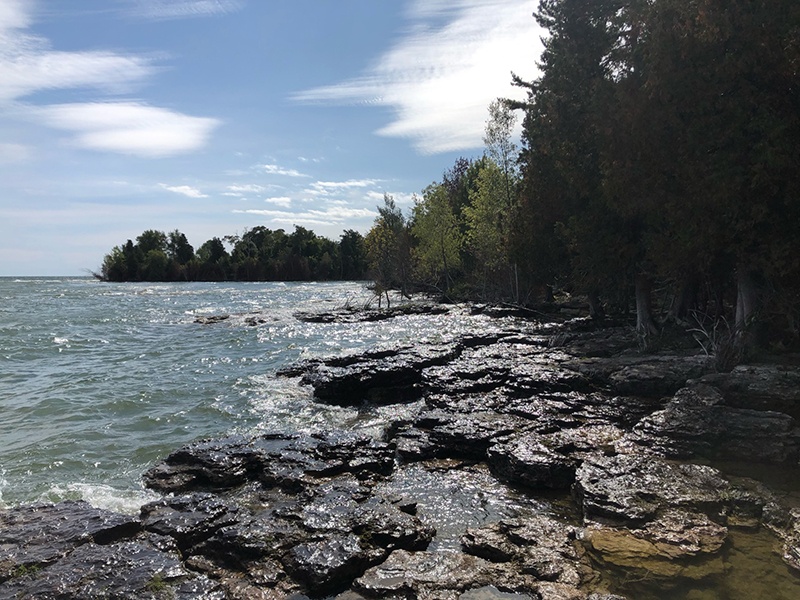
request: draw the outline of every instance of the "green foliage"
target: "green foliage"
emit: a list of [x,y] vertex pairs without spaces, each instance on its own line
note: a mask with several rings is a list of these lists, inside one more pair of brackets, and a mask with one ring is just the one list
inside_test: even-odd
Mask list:
[[416,241],[414,256],[418,275],[425,283],[448,291],[456,273],[461,266],[460,253],[463,240],[459,221],[447,196],[447,189],[442,184],[434,184],[424,190],[422,198],[416,202],[413,210],[411,231]]
[[474,259],[475,273],[484,297],[495,296],[502,296],[501,289],[509,290],[509,275],[511,266],[509,260],[509,242],[508,238],[512,211],[512,198],[509,194],[509,180],[499,165],[492,160],[486,161],[477,178],[476,187],[470,192],[470,204],[463,210],[467,228],[466,245],[469,252]]
[[[218,281],[232,280],[255,281],[280,281],[350,279],[363,279],[366,275],[366,250],[363,237],[356,231],[345,232],[341,242],[334,242],[302,227],[296,227],[294,232],[288,235],[281,229],[273,231],[260,225],[237,235],[210,238],[195,251],[184,234],[176,229],[168,234],[154,230],[148,230],[138,237],[135,245],[130,239],[124,246],[116,246],[104,257],[100,275],[107,281]],[[346,269],[342,257],[347,259]]]
[[[651,291],[674,289],[663,295],[674,319],[698,309],[741,324],[757,318],[781,321],[797,342],[800,334],[800,138],[800,5],[794,0],[540,0],[535,17],[547,31],[536,81],[512,80],[528,92],[525,102],[493,101],[485,135],[487,156],[478,161],[460,159],[423,193],[412,214],[413,252],[419,281],[518,300],[557,288],[586,293],[599,313],[601,298],[623,312],[636,305],[638,327],[654,334],[657,330]],[[375,260],[392,264],[391,229],[384,218],[368,235]],[[523,111],[522,149],[517,157],[510,137],[515,125],[512,109]]]
[[408,227],[405,217],[391,195],[384,194],[384,205],[378,207],[379,214],[372,228],[365,238],[365,244],[368,260],[370,277],[375,281],[377,291],[383,292],[392,289],[399,289],[405,294],[410,278],[410,243]]

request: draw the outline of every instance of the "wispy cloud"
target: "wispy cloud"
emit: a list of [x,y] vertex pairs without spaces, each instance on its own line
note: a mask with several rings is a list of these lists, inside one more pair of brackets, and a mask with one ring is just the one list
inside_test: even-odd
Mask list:
[[108,51],[53,51],[47,39],[25,33],[32,21],[31,12],[33,3],[16,0],[1,0],[0,8],[0,103],[45,125],[74,133],[71,143],[81,148],[149,157],[164,157],[195,150],[205,145],[212,131],[220,123],[215,119],[189,116],[169,109],[155,107],[139,101],[115,101],[33,106],[25,103],[28,96],[44,90],[91,88],[113,94],[126,93],[158,71],[151,59]]
[[157,20],[164,20],[197,17],[205,17],[226,14],[239,10],[244,3],[236,0],[130,0],[127,12],[134,17]]
[[55,105],[35,109],[33,113],[40,116],[44,122],[52,127],[73,132],[74,136],[72,141],[76,146],[88,149],[114,152],[152,158],[171,156],[199,149],[205,145],[212,131],[220,123],[215,119],[189,116],[166,109],[133,102],[83,103]]
[[228,185],[225,192],[222,193],[223,196],[242,198],[249,196],[263,193],[269,189],[268,187],[256,184],[235,184],[233,185]]
[[168,191],[186,196],[192,198],[207,198],[208,196],[197,189],[188,185],[172,186],[162,183],[160,183],[159,186],[164,189]]
[[[416,194],[412,193],[396,192],[386,192],[394,199],[396,204],[402,206],[409,206],[413,204]],[[384,200],[384,192],[370,191],[366,193],[366,198],[375,202],[380,205],[382,205]]]
[[314,196],[325,196],[346,190],[369,187],[378,183],[378,180],[370,179],[352,179],[344,181],[317,181],[311,184],[309,188],[305,190],[305,193]]
[[287,208],[291,206],[292,202],[292,198],[283,196],[281,197],[275,197],[265,198],[264,202]]
[[522,92],[509,84],[511,70],[525,77],[532,77],[540,47],[541,31],[531,15],[537,3],[515,0],[415,0],[409,15],[412,25],[408,34],[383,55],[366,74],[355,79],[298,93],[293,97],[300,102],[338,102],[391,107],[395,113],[394,120],[378,131],[380,135],[409,138],[420,152],[427,154],[481,147],[488,104],[497,97],[521,97]]
[[30,4],[13,0],[3,0],[0,6],[0,102],[14,101],[43,90],[91,87],[116,93],[126,91],[154,73],[157,69],[148,58],[105,51],[82,51],[66,52],[52,50],[47,39],[25,33],[25,29],[31,25]]
[[308,176],[294,169],[284,168],[278,165],[274,164],[265,164],[260,167],[265,173],[271,174],[292,177],[308,177]]
[[265,217],[272,223],[307,225],[339,225],[353,219],[374,218],[378,213],[368,209],[352,208],[338,205],[329,207],[324,210],[311,210],[299,212],[282,211],[265,209],[235,210],[234,213],[249,214]]

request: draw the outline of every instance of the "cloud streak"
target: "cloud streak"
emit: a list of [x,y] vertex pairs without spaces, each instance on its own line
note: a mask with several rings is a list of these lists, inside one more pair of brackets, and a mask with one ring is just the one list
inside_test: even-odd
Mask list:
[[294,100],[301,102],[343,103],[386,106],[394,109],[395,119],[376,132],[381,135],[410,139],[417,150],[424,154],[480,148],[489,103],[497,97],[521,97],[522,92],[510,85],[512,71],[524,76],[532,76],[541,48],[541,31],[531,15],[536,3],[516,0],[416,0],[409,14],[411,22],[410,32],[381,57],[363,76],[333,85],[308,90],[295,95]]
[[171,186],[160,182],[159,186],[164,189],[171,192],[182,195],[192,198],[207,198],[208,196],[197,189],[190,186],[185,185],[177,186]]
[[239,10],[243,3],[236,0],[133,0],[127,12],[133,17],[155,20],[164,20],[224,15]]
[[189,116],[166,109],[133,102],[112,103],[82,103],[55,105],[35,109],[33,113],[40,116],[45,123],[52,127],[73,132],[72,143],[79,147],[93,150],[114,152],[148,158],[157,158],[175,155],[196,150],[204,146],[213,130],[220,122],[214,119]]
[[274,164],[266,164],[261,166],[261,168],[265,173],[270,174],[291,177],[299,178],[308,177],[308,176],[294,169],[284,168],[278,165]]
[[264,209],[234,210],[233,213],[255,215],[268,218],[270,222],[282,224],[315,225],[340,225],[351,219],[359,219],[374,218],[378,214],[370,209],[349,208],[342,206],[333,206],[323,210],[311,210],[300,212],[294,212]]
[[[29,96],[45,90],[91,88],[114,94],[127,92],[150,77],[158,70],[150,59],[107,51],[78,51],[68,52],[51,50],[48,39],[27,34],[25,30],[31,25],[31,3],[14,0],[2,0],[0,6],[0,106],[13,107],[15,111],[48,126],[73,133],[71,143],[78,148],[158,158],[194,151],[204,146],[219,123],[216,119],[190,116],[168,109],[155,107],[139,101],[92,102],[35,106],[25,103]],[[195,3],[177,1],[176,5]]]

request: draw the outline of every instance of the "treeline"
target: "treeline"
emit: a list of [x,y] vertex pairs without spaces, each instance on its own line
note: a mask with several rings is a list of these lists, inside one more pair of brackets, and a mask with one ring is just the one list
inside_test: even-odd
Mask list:
[[155,230],[144,231],[135,241],[129,240],[123,245],[114,247],[105,257],[99,275],[104,280],[117,282],[128,281],[289,281],[358,280],[366,278],[367,268],[364,237],[354,230],[346,230],[336,242],[297,225],[290,235],[281,229],[273,230],[258,225],[242,234],[209,239],[195,251],[184,234],[177,230],[167,233]]
[[[547,31],[538,80],[513,80],[527,91],[527,101],[494,103],[487,128],[487,153],[481,160],[460,160],[422,193],[410,214],[404,216],[389,197],[365,240],[378,286],[406,289],[421,285],[450,295],[512,300],[523,304],[547,300],[556,290],[585,294],[593,313],[635,311],[638,331],[645,342],[658,333],[666,320],[698,319],[710,331],[723,321],[740,341],[756,330],[769,331],[770,341],[797,342],[800,328],[800,2],[790,0],[541,0],[535,18]],[[518,152],[510,142],[514,113],[523,116],[522,148]]]

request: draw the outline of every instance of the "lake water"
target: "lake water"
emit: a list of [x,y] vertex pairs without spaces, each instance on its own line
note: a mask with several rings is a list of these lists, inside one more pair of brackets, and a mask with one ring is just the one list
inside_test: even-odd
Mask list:
[[[147,283],[107,284],[87,278],[0,278],[0,506],[41,500],[84,499],[97,506],[131,513],[152,497],[139,483],[144,470],[177,448],[198,438],[264,430],[315,430],[341,426],[378,432],[384,409],[362,414],[350,409],[322,406],[311,402],[310,391],[295,380],[275,377],[276,370],[300,359],[351,352],[386,342],[448,338],[481,326],[487,319],[465,315],[410,316],[369,324],[307,324],[292,317],[295,311],[329,310],[349,304],[361,305],[371,298],[363,283]],[[219,314],[256,315],[267,323],[249,327],[241,317],[210,325],[196,324],[195,317]]]

